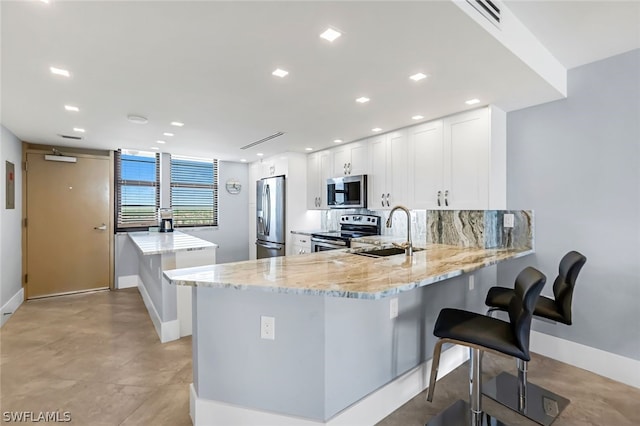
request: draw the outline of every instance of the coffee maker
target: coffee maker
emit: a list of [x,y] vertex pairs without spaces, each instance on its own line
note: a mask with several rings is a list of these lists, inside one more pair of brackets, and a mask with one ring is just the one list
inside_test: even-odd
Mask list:
[[159,222],[160,220],[159,228],[159,232],[173,232],[173,214],[172,209],[166,208],[160,208],[159,211]]

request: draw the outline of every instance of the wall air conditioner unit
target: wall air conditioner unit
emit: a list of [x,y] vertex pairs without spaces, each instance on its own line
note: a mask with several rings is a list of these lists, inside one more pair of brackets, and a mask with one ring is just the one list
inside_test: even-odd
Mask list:
[[72,157],[60,155],[45,155],[44,158],[47,161],[52,161],[63,162],[74,163],[78,162],[76,157]]

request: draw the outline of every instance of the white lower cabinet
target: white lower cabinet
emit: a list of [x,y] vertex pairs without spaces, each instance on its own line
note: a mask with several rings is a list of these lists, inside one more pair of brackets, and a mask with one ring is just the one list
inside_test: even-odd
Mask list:
[[296,255],[310,253],[311,251],[311,237],[307,235],[297,234],[291,234],[291,244],[292,250],[288,253],[291,255]]

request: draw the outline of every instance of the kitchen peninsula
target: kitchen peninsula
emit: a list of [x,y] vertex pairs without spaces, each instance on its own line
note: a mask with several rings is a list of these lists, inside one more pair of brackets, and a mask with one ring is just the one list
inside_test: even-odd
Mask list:
[[164,279],[162,274],[165,270],[211,264],[215,264],[215,251],[218,245],[178,231],[165,233],[153,232],[132,232],[128,234],[138,252],[138,288],[161,342],[171,341],[191,334],[192,329],[191,292],[184,288],[172,286]]
[[[305,255],[272,258],[221,265],[212,265],[165,272],[165,276],[173,285],[192,286],[194,299],[193,349],[194,379],[191,390],[191,415],[195,425],[214,424],[258,424],[303,425],[373,424],[426,387],[426,365],[435,340],[429,337],[440,308],[480,306],[479,292],[467,291],[467,281],[472,273],[481,284],[484,267],[533,253],[532,247],[490,249],[436,244],[423,245],[424,249],[407,258],[404,254],[380,258],[365,257],[348,250],[336,250]],[[463,362],[467,353],[454,347],[448,350],[452,369]],[[494,284],[489,277],[485,286]]]

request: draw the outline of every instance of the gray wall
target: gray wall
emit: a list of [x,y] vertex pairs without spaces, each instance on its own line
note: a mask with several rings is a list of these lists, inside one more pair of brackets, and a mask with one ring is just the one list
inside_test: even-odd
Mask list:
[[[22,152],[21,143],[8,129],[0,125],[0,167],[2,175],[0,187],[0,306],[2,306],[21,289],[22,261],[22,242],[21,230],[22,208]],[[15,164],[15,209],[9,210],[5,208],[5,189],[6,160]]]
[[[640,166],[640,49],[570,70],[568,74],[568,99],[508,113],[508,208],[529,208],[535,211],[535,239],[536,255],[503,264],[498,267],[498,281],[508,285],[523,267],[530,264],[542,270],[551,282],[556,277],[559,259],[568,251],[575,248],[588,258],[579,278],[573,300],[574,325],[570,327],[534,321],[534,330],[634,359],[640,359]],[[551,284],[547,284],[542,294],[551,295]]]

